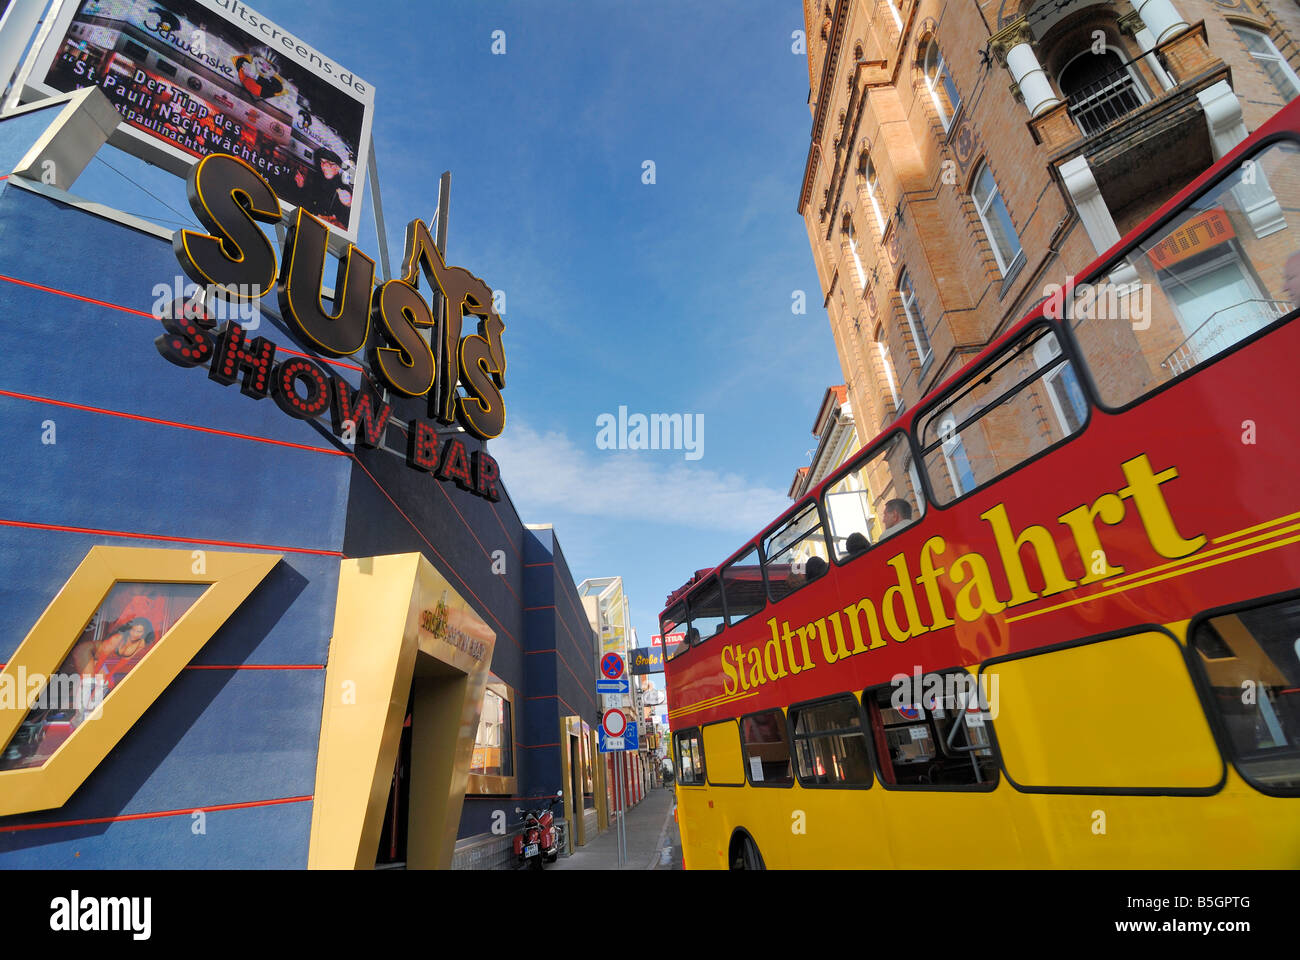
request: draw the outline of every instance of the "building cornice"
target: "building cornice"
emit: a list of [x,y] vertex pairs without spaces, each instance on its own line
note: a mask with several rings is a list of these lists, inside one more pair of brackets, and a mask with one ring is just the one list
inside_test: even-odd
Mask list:
[[806,162],[802,188],[797,210],[801,216],[809,200],[816,168],[817,155],[825,125],[830,98],[825,95],[834,76],[841,44],[845,33],[849,0],[836,0],[828,49],[817,88],[817,102],[811,134],[809,152]]

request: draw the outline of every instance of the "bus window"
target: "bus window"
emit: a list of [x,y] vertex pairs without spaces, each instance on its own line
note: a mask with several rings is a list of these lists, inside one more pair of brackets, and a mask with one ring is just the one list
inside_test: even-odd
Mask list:
[[925,468],[937,502],[945,505],[1002,476],[1021,463],[1074,435],[1084,427],[1088,410],[1074,366],[1065,355],[1055,333],[1048,326],[1035,326],[962,384],[956,387],[922,420],[917,434]]
[[1285,141],[1270,145],[1223,174],[1215,186],[1181,210],[1178,216],[1127,250],[1106,275],[1049,296],[1047,308],[1068,319],[1104,406],[1112,408],[1126,406],[1177,376],[1231,349],[1235,344],[1294,311],[1300,296],[1300,182],[1293,176],[1300,156],[1297,144]]
[[777,602],[823,574],[829,569],[826,559],[826,551],[821,522],[816,503],[811,502],[763,541],[764,569],[771,599]]
[[1224,779],[1224,765],[1179,643],[1168,632],[1153,629],[1101,640],[1075,643],[985,663],[979,675],[995,719],[998,747],[1007,775],[1022,790],[1075,790],[1164,793],[1213,792]]
[[744,786],[745,778],[740,748],[739,732],[735,719],[705,725],[703,729],[703,739],[710,761],[707,781],[714,786]]
[[790,708],[789,713],[798,778],[802,786],[870,786],[873,780],[860,707],[856,698],[847,693],[833,698]]
[[722,631],[725,625],[721,591],[717,578],[711,578],[688,597],[687,604],[690,621],[688,636],[691,645],[708,640]]
[[705,781],[704,755],[700,731],[697,727],[675,733],[677,764],[676,774],[678,783],[693,785],[703,785]]
[[868,690],[864,695],[879,759],[882,782],[888,786],[937,787],[968,787],[991,786],[997,783],[998,769],[989,731],[989,711],[976,677],[961,669],[928,676],[919,697],[909,689],[910,679],[902,686],[893,684]]
[[1206,678],[1235,766],[1245,779],[1269,793],[1293,795],[1300,793],[1300,639],[1300,599],[1295,598],[1201,620],[1189,638],[1202,674]]
[[904,434],[898,432],[887,444],[854,463],[844,475],[828,489],[825,495],[825,509],[836,560],[841,562],[857,555],[919,520],[923,512],[923,502],[918,493],[910,446]]
[[661,622],[661,636],[665,645],[665,659],[672,659],[688,650],[690,644],[683,642],[669,646],[667,638],[674,634],[680,633],[684,635],[688,635],[688,620],[684,603],[679,603],[663,616]]
[[726,605],[728,624],[733,626],[763,609],[766,602],[765,589],[757,549],[753,548],[739,559],[725,567],[722,573],[722,580]]
[[790,785],[793,781],[791,770],[786,718],[779,708],[743,717],[741,721],[741,733],[749,782],[756,786]]

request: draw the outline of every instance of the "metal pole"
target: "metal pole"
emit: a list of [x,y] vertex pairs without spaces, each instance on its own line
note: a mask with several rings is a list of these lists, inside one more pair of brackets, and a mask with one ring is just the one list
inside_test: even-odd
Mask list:
[[618,754],[616,751],[613,755],[614,760],[616,821],[616,847],[619,868],[623,867],[623,853],[621,840],[622,818],[622,788],[621,767]]
[[[19,67],[23,51],[41,19],[47,0],[15,0],[0,17],[0,95],[2,95]],[[16,88],[10,101],[9,107],[17,105],[21,91]]]
[[620,773],[623,785],[622,798],[623,811],[620,817],[620,834],[621,864],[626,865],[627,861],[626,832],[626,814],[628,806],[628,786],[624,759],[626,751],[622,751],[620,758]]
[[392,277],[388,246],[388,240],[384,220],[374,140],[372,135],[369,142],[368,157],[368,167],[379,251],[383,280],[388,282]]

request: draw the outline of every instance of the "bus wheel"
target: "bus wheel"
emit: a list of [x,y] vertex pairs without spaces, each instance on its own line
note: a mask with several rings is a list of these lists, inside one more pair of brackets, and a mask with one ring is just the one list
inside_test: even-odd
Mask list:
[[740,835],[733,841],[731,863],[731,870],[765,870],[765,865],[757,847],[748,835]]

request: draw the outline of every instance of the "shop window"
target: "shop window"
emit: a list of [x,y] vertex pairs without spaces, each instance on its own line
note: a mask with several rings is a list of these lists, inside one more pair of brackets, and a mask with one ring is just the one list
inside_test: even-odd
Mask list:
[[60,666],[37,689],[32,682],[40,677],[33,675],[19,694],[18,703],[30,707],[0,756],[0,771],[42,767],[86,721],[93,721],[105,702],[167,635],[172,628],[209,588],[207,583],[178,583],[117,581],[80,633],[67,636],[68,650]]
[[1004,277],[1010,272],[1013,265],[1022,255],[1022,248],[1016,231],[989,166],[984,162],[973,180],[971,193],[977,213],[993,252],[1000,271]]
[[470,769],[472,774],[496,776],[513,776],[511,703],[502,690],[493,689],[491,680],[483,698],[481,717]]
[[1300,79],[1268,35],[1261,31],[1239,23],[1232,23],[1233,28],[1249,52],[1251,57],[1277,89],[1284,102],[1288,102],[1300,94]]
[[763,541],[764,569],[772,601],[778,601],[823,575],[829,568],[825,558],[826,551],[821,522],[816,503],[811,501]]
[[836,787],[870,786],[873,779],[860,706],[856,698],[848,693],[833,698],[790,708],[789,715],[798,778],[801,785]]
[[1300,159],[1300,147],[1288,140],[1272,144],[1223,172],[1218,181],[1168,222],[1122,251],[1103,274],[1052,295],[1047,304],[1052,316],[1067,316],[1103,404],[1111,409],[1127,406],[1178,376],[1184,375],[1236,348],[1243,341],[1295,312],[1300,296],[1300,182],[1292,175]]
[[693,728],[674,734],[677,760],[676,776],[679,783],[693,785],[703,785],[705,781],[705,765],[703,745],[699,728]]
[[919,690],[912,690],[913,677],[900,678],[896,683],[866,691],[863,699],[869,713],[884,785],[911,787],[990,787],[997,782],[998,768],[989,730],[989,713],[976,676],[961,670],[926,675]]
[[917,365],[923,368],[931,356],[931,347],[925,327],[925,319],[910,274],[905,270],[899,275],[898,290],[911,338],[917,352]]
[[[924,463],[937,503],[948,503],[992,481],[1082,430],[1086,417],[1077,375],[1050,327],[1037,325],[947,394],[919,424],[918,439]],[[1040,414],[1064,397],[1060,417],[1046,419]]]
[[[996,727],[997,743],[1007,775],[1022,789],[1077,790],[1116,792],[1208,792],[1216,789],[1224,777],[1224,766],[1177,640],[1162,630],[1150,630],[1092,642],[1081,642],[983,665],[980,682]],[[1140,677],[1140,693],[1129,681]]]
[[763,610],[766,603],[766,593],[757,548],[751,548],[746,554],[726,566],[722,573],[728,624],[734,625]]
[[1217,718],[1226,733],[1226,739],[1234,765],[1245,779],[1268,793],[1300,795],[1300,597],[1221,614],[1199,622],[1189,639],[1201,674],[1206,679]]
[[757,786],[777,786],[788,785],[793,782],[790,758],[790,751],[785,714],[779,708],[742,717],[741,722],[741,735],[745,757],[746,773],[751,784]]
[[828,487],[825,496],[825,507],[835,559],[842,562],[861,553],[919,520],[923,512],[923,502],[917,491],[911,457],[911,449],[904,434],[898,432],[887,443],[854,462],[845,474]]
[[945,133],[949,130],[956,112],[960,105],[961,97],[945,59],[942,55],[936,42],[932,39],[926,42],[921,58],[924,81],[932,103]]
[[710,759],[707,780],[711,786],[742,786],[745,782],[744,765],[742,761],[738,727],[735,719],[706,725],[702,729],[704,747]]

